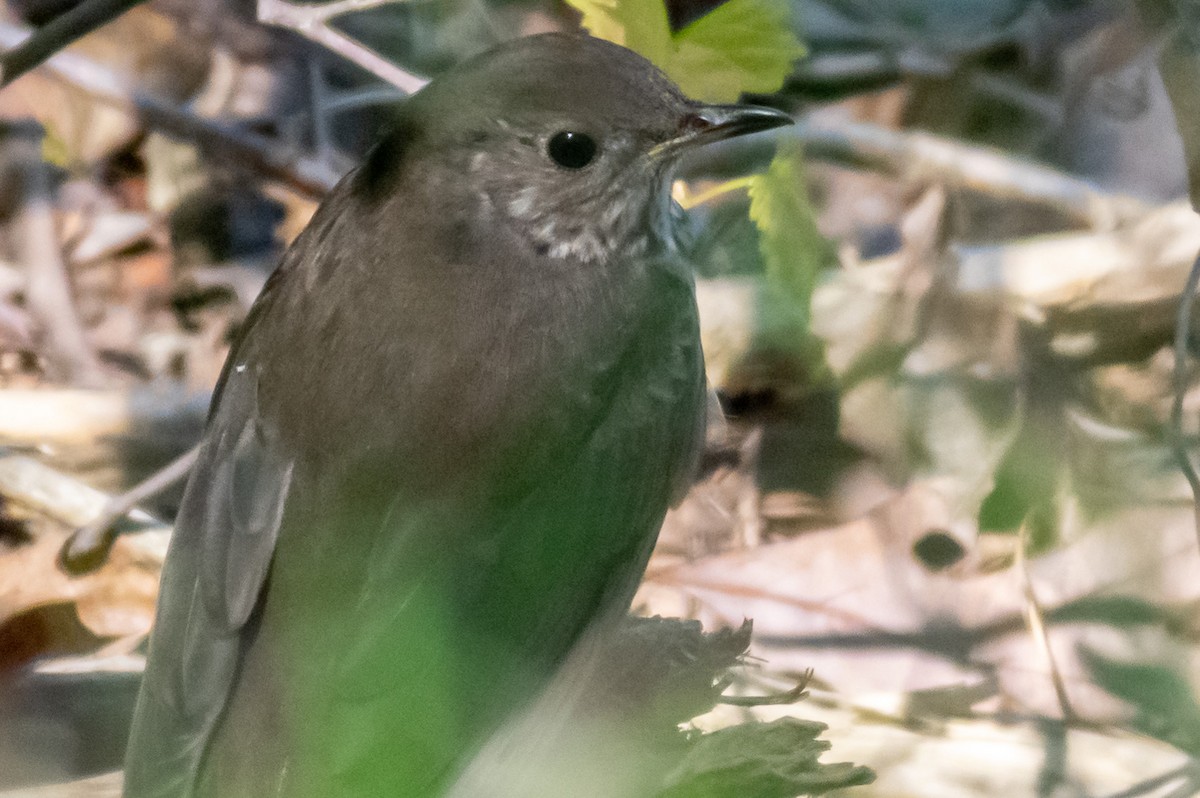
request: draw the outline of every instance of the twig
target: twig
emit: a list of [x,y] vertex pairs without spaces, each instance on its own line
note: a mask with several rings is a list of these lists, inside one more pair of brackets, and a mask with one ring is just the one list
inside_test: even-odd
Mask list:
[[319,199],[330,190],[341,176],[325,159],[304,157],[279,142],[231,125],[199,117],[154,98],[140,94],[134,104],[146,123],[160,131],[192,142],[213,155],[240,166],[248,166],[266,176],[280,181],[311,198]]
[[737,164],[743,175],[746,164],[768,164],[780,136],[793,136],[803,145],[807,157],[853,168],[872,170],[896,176],[916,184],[938,184],[951,188],[964,188],[1001,199],[1049,207],[1095,230],[1111,230],[1123,223],[1144,217],[1153,207],[1133,197],[1110,193],[1083,179],[999,150],[916,130],[891,130],[865,123],[834,121],[812,115],[799,119],[796,124],[778,135],[733,139],[712,147],[685,167],[685,175],[713,179],[727,179],[731,164]]
[[198,444],[126,492],[109,500],[101,514],[85,525],[76,529],[61,548],[60,563],[67,572],[76,575],[93,570],[105,561],[117,534],[116,525],[140,504],[185,478],[193,467],[200,450]]
[[808,119],[800,122],[786,134],[798,137],[804,145],[808,156],[895,173],[921,182],[939,182],[978,190],[997,197],[1052,206],[1099,229],[1110,229],[1123,221],[1141,216],[1149,210],[1148,206],[1135,198],[1107,193],[1090,183],[1046,166],[1016,158],[999,150],[977,146],[918,131],[893,131],[867,124],[856,123],[830,124]]
[[329,25],[330,20],[339,15],[373,8],[386,4],[393,0],[337,0],[327,3],[291,3],[286,0],[257,0],[257,17],[260,22],[291,29],[329,49],[409,94],[416,92],[428,82],[426,78],[401,68],[356,40]]
[[[174,136],[196,143],[216,157],[241,166],[250,166],[312,198],[321,198],[340,179],[341,171],[322,159],[302,156],[278,141],[234,126],[198,116],[150,94],[136,91],[124,77],[98,63],[75,53],[61,51],[45,62],[45,70],[54,78],[86,93],[104,104],[140,114],[146,124]],[[0,22],[0,47],[10,47],[30,36],[25,27]]]
[[[83,91],[106,104],[128,110],[133,107],[132,91],[125,79],[106,67],[78,54],[67,51],[55,54],[45,62],[46,71],[55,78]],[[12,48],[27,40],[34,32],[29,28],[0,20],[0,48]]]
[[18,45],[9,49],[0,56],[0,88],[44,62],[55,53],[119,16],[144,0],[86,0],[51,20]]
[[[335,17],[351,13],[373,9],[395,2],[395,0],[336,0],[326,3],[292,3],[285,0],[270,0],[266,3],[259,2],[258,14],[260,21],[276,23],[290,27],[308,27],[326,24]],[[272,19],[262,19],[268,12],[279,15]]]
[[1137,798],[1168,784],[1180,779],[1187,779],[1186,785],[1193,786],[1192,774],[1195,769],[1195,763],[1189,762],[1183,766],[1143,781],[1128,788],[1108,795],[1102,798]]
[[1028,567],[1026,552],[1029,545],[1029,527],[1027,523],[1022,523],[1019,530],[1019,537],[1015,565],[1020,575],[1025,599],[1025,615],[1030,632],[1041,648],[1046,659],[1052,683],[1064,723],[1070,723],[1077,717],[1072,707],[1069,696],[1048,637],[1043,609],[1036,595]]
[[76,385],[95,387],[104,384],[104,376],[97,357],[88,343],[83,325],[76,311],[54,217],[53,194],[46,168],[41,156],[42,129],[38,124],[26,123],[0,127],[0,137],[13,157],[9,167],[10,185],[19,186],[23,195],[17,223],[20,254],[25,273],[25,293],[28,309],[39,325],[47,360],[58,378]]
[[311,108],[311,115],[310,122],[313,133],[314,147],[319,154],[326,155],[335,150],[332,133],[325,109],[329,93],[320,64],[316,58],[308,58],[306,62],[309,88],[308,101]]
[[377,105],[392,104],[404,99],[406,95],[402,92],[390,87],[371,86],[366,88],[351,90],[330,98],[324,106],[324,112],[331,115]]
[[1048,126],[1061,124],[1064,116],[1064,108],[1061,100],[1032,88],[1007,74],[979,71],[971,73],[968,79],[971,87],[981,93],[1018,107],[1040,117]]
[[1198,255],[1189,272],[1176,317],[1174,337],[1174,391],[1168,435],[1171,449],[1178,465],[1185,475],[1193,495],[1193,504],[1197,538],[1200,543],[1200,476],[1192,463],[1183,432],[1183,405],[1188,386],[1187,361],[1192,317],[1197,288],[1200,283],[1200,255]]

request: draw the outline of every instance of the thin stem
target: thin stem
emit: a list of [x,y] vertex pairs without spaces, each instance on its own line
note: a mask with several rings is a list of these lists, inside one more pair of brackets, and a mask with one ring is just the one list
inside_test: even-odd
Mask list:
[[410,94],[416,92],[428,82],[426,78],[403,69],[353,38],[328,25],[331,19],[342,14],[374,8],[394,0],[339,0],[326,4],[297,4],[281,0],[257,0],[257,18],[261,22],[291,29],[312,40]]
[[[795,137],[804,145],[807,158],[898,174],[913,179],[967,188],[999,198],[1048,205],[1099,230],[1111,230],[1123,222],[1141,217],[1151,208],[1139,200],[1124,195],[1108,193],[1087,181],[1044,165],[1023,159],[997,149],[978,146],[920,131],[894,131],[863,123],[824,123],[810,119],[801,119],[786,135]],[[740,144],[746,147],[766,145],[747,141]],[[731,143],[728,147],[735,151],[739,144]]]
[[[77,53],[61,52],[51,57],[45,64],[46,72],[55,79],[86,93],[104,104],[139,114],[146,125],[206,148],[215,156],[245,167],[250,167],[269,177],[280,181],[307,196],[319,199],[337,182],[343,170],[325,160],[304,156],[282,146],[279,141],[220,121],[205,118],[148,93],[136,92],[122,76],[105,66]],[[0,21],[0,46],[11,46],[29,37],[28,29]]]
[[328,90],[324,78],[320,64],[316,58],[308,58],[307,63],[309,82],[309,104],[311,108],[311,123],[315,148],[322,157],[326,156],[334,150],[332,134],[326,112]]
[[[1195,763],[1189,762],[1183,766],[1143,781],[1128,788],[1104,797],[1105,798],[1137,798],[1182,778],[1188,778],[1195,767]],[[1189,777],[1188,784],[1192,782]]]
[[90,571],[104,562],[117,535],[116,524],[123,519],[142,502],[158,494],[187,477],[194,466],[201,448],[198,444],[126,492],[110,499],[99,516],[76,530],[68,539],[60,552],[60,560],[65,570],[76,575]]
[[341,15],[375,8],[394,2],[394,0],[339,0],[327,3],[292,3],[285,0],[269,0],[269,2],[260,2],[258,8],[258,17],[260,22],[290,27],[299,30],[312,26],[325,24],[330,20]]
[[332,115],[352,111],[371,106],[393,104],[405,99],[406,94],[390,87],[381,87],[377,86],[349,91],[333,97],[328,100],[323,109],[326,114]]
[[1076,718],[1072,705],[1047,632],[1043,609],[1037,596],[1028,567],[1026,554],[1029,544],[1029,526],[1027,522],[1022,522],[1019,532],[1019,542],[1016,554],[1016,567],[1021,576],[1022,586],[1026,601],[1024,609],[1026,620],[1032,636],[1042,650],[1047,662],[1052,683],[1064,723],[1069,723]]
[[686,193],[678,199],[679,203],[685,210],[700,206],[717,198],[733,192],[747,189],[753,184],[753,177],[744,177],[721,182],[712,187],[694,194]]

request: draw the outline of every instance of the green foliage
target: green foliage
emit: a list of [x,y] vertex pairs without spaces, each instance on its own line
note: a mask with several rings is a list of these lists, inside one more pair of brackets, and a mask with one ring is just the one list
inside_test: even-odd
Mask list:
[[996,468],[993,487],[980,506],[978,521],[980,529],[996,532],[1002,531],[1015,532],[1024,524],[1028,527],[1031,553],[1045,552],[1058,539],[1055,495],[1060,481],[1061,449],[1046,443],[1057,439],[1056,430],[1046,429],[1046,423],[1039,418],[1027,418]]
[[775,353],[774,358],[792,362],[809,388],[831,383],[832,376],[825,362],[823,344],[809,330],[811,300],[820,271],[834,259],[830,248],[816,227],[813,210],[807,197],[801,149],[796,143],[782,145],[766,172],[750,177],[748,189],[750,200],[749,216],[759,231],[758,246],[764,266],[765,281],[755,339],[756,349]]
[[671,75],[668,65],[673,49],[672,37],[664,3],[655,0],[635,2],[626,0],[567,0],[567,3],[582,14],[582,26],[594,36],[622,45],[640,54]]
[[72,152],[69,144],[52,125],[47,125],[45,135],[42,140],[42,156],[45,161],[60,168],[67,169],[72,165]]
[[752,722],[726,728],[702,736],[694,742],[684,760],[669,776],[667,785],[656,798],[793,798],[798,795],[817,796],[833,790],[869,783],[875,777],[869,769],[847,763],[821,764],[818,758],[829,748],[829,744],[816,738],[825,728],[824,724],[792,718],[783,718],[770,723]]
[[1081,658],[1095,682],[1111,694],[1133,706],[1136,710],[1134,725],[1144,733],[1169,743],[1194,756],[1200,755],[1200,708],[1187,681],[1178,673],[1170,668],[1154,664],[1118,662],[1087,648],[1080,648]]
[[652,61],[677,82],[689,96],[709,102],[734,102],[745,92],[767,93],[777,90],[791,71],[793,62],[806,52],[791,30],[788,7],[784,0],[730,0],[709,14],[676,33],[670,30],[665,5],[659,0],[566,0],[583,15],[582,24],[593,35],[628,47]]
[[671,64],[672,75],[689,95],[715,101],[733,101],[742,93],[769,93],[777,90],[790,72],[794,61],[805,54],[805,50],[792,32],[787,6],[775,0],[731,0],[682,30],[674,38],[677,48]]
[[819,272],[825,265],[830,254],[827,244],[816,227],[813,212],[804,190],[803,165],[800,147],[794,143],[782,146],[766,172],[752,177],[748,189],[751,200],[749,216],[760,231],[759,248],[763,258],[768,283],[788,298],[803,314],[802,323],[807,328],[809,307]]
[[1079,623],[1092,623],[1103,624],[1117,628],[1129,628],[1148,625],[1162,626],[1173,634],[1185,634],[1188,623],[1184,615],[1136,596],[1102,595],[1087,595],[1066,603],[1055,609],[1048,616],[1056,624]]

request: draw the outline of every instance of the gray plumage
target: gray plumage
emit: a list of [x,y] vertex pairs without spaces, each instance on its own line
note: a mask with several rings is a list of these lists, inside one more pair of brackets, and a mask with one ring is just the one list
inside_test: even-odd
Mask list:
[[[541,687],[587,626],[625,611],[669,503],[683,491],[703,437],[704,377],[691,277],[672,239],[668,176],[677,145],[780,124],[780,114],[736,115],[689,101],[648,62],[622,48],[579,36],[547,35],[512,42],[453,69],[403,105],[395,130],[332,192],[271,277],[233,348],[214,401],[202,452],[184,497],[164,575],[156,626],[126,762],[128,798],[197,796],[436,796],[499,723]],[[583,167],[564,167],[548,154],[549,140],[564,130],[588,135],[598,148]]]

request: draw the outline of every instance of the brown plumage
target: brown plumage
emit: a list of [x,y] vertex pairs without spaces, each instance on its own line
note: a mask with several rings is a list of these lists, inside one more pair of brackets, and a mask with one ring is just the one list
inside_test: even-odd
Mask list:
[[401,107],[396,129],[333,191],[268,283],[230,355],[178,521],[127,760],[126,796],[430,796],[439,794],[498,724],[542,686],[586,627],[625,611],[669,503],[684,489],[704,431],[704,378],[691,278],[672,237],[668,177],[675,152],[694,143],[781,124],[787,117],[763,110],[702,106],[688,100],[647,61],[617,46],[584,37],[547,34],[506,44],[443,75]]

